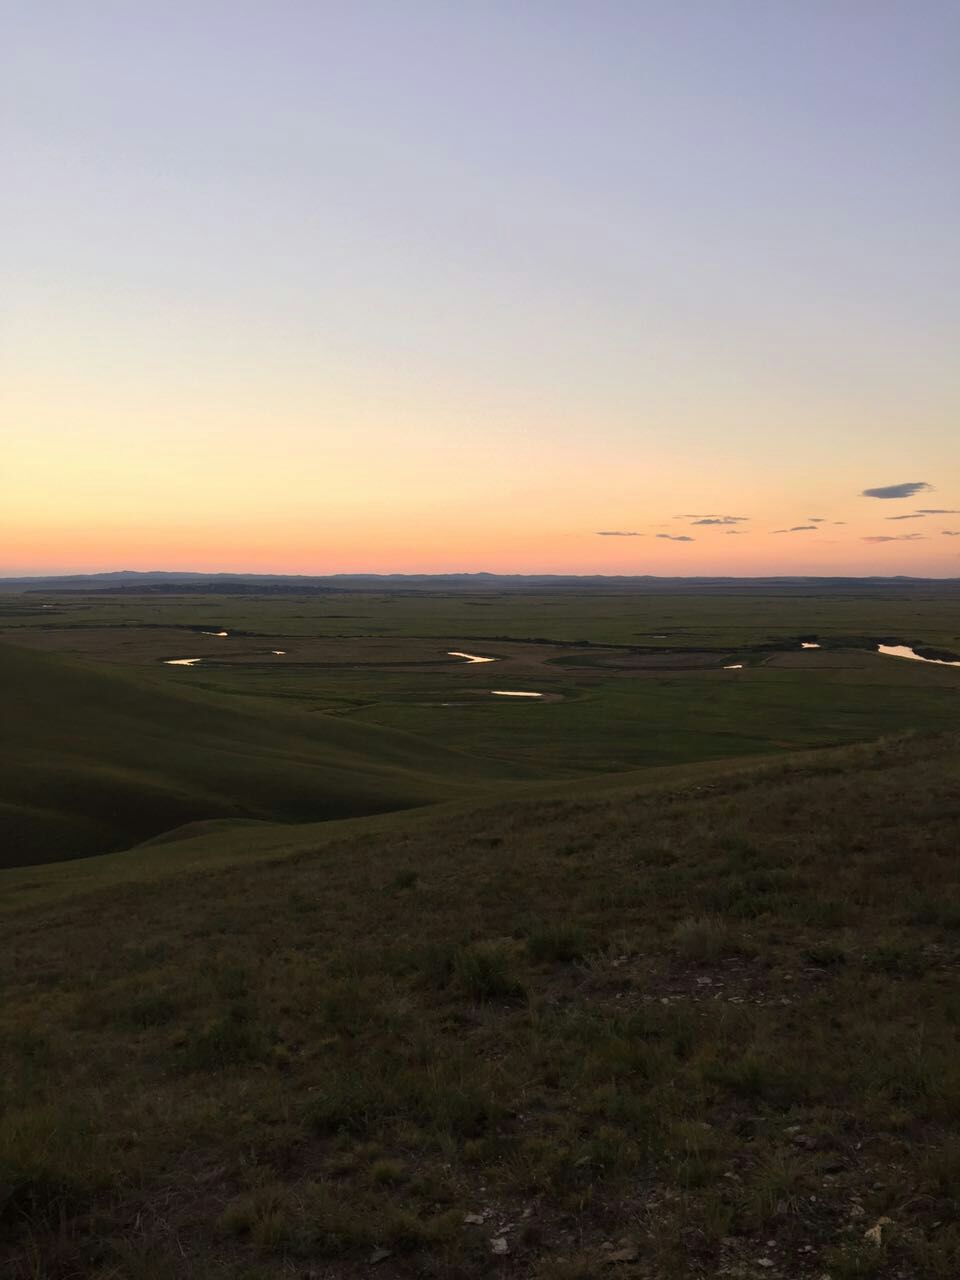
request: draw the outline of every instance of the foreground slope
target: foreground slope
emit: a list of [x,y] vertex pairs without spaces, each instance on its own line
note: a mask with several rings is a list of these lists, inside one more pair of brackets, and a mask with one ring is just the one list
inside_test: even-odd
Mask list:
[[301,1277],[402,1276],[645,1277],[952,1277],[960,1273],[960,1060],[956,1052],[960,918],[960,740],[910,738],[697,780],[667,778],[661,790],[592,791],[431,815],[399,815],[280,859],[92,890],[7,916],[0,1022],[0,1269],[12,1277]]
[[4,645],[0,650],[3,706],[0,733],[0,866],[21,865],[120,849],[190,821],[223,818],[318,820],[396,809],[446,798],[494,776],[493,767],[409,734],[285,708],[270,700],[245,699],[177,686],[174,673],[165,687],[150,673],[113,670]]

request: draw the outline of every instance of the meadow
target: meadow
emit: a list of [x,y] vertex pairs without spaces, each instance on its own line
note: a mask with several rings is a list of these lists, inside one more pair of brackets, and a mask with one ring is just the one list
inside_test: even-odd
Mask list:
[[[960,599],[952,588],[822,596],[455,593],[242,598],[27,595],[0,597],[0,653],[6,678],[2,774],[0,1085],[0,1260],[14,1280],[407,1276],[587,1280],[591,1277],[953,1277],[960,1272],[960,1069],[958,1065],[960,670],[878,655],[881,639],[952,652],[960,649]],[[498,698],[491,689],[539,690],[543,700]],[[498,659],[470,664],[451,649]]]
[[[789,587],[776,596],[732,588],[712,595],[591,590],[548,594],[486,589],[251,596],[24,593],[0,597],[0,642],[8,684],[0,835],[6,834],[3,862],[51,860],[124,848],[190,821],[237,818],[290,821],[344,817],[473,795],[479,788],[592,778],[649,768],[841,745],[906,730],[949,730],[957,721],[960,669],[888,658],[875,652],[878,640],[893,640],[947,655],[960,653],[960,593],[952,586],[865,587],[816,594]],[[539,693],[537,699],[496,695],[491,690]],[[457,651],[495,659],[469,663]],[[200,659],[195,666],[166,665],[178,659]]]

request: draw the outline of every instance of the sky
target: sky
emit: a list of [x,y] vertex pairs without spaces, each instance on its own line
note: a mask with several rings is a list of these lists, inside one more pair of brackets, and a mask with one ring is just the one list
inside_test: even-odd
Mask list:
[[693,574],[960,574],[960,6],[953,0],[493,0],[464,4],[448,0],[4,0],[0,5],[0,141],[6,183],[0,214],[0,575],[127,568],[317,573],[462,571]]

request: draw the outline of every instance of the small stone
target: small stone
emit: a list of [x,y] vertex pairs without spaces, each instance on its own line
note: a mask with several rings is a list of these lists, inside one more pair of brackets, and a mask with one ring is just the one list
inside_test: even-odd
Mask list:
[[604,1260],[608,1264],[625,1263],[630,1263],[636,1261],[639,1255],[637,1247],[633,1242],[626,1242],[622,1247],[607,1254]]
[[774,1267],[775,1263],[769,1258],[763,1257],[758,1260],[758,1265],[763,1268],[768,1269]]
[[495,1237],[490,1240],[491,1252],[496,1255],[502,1256],[507,1254],[509,1250],[508,1241],[502,1237]]
[[368,1260],[370,1265],[376,1265],[385,1260],[391,1256],[391,1251],[383,1247],[379,1247],[373,1251]]
[[891,1220],[887,1217],[881,1217],[875,1224],[864,1232],[864,1240],[879,1248],[882,1244],[884,1227],[891,1225]]

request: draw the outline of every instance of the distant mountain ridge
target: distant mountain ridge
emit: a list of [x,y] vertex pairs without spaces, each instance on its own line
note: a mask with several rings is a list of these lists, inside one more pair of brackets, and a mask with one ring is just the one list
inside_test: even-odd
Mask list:
[[712,576],[663,577],[652,575],[501,574],[486,572],[437,574],[371,573],[316,575],[121,570],[84,574],[39,575],[0,578],[0,592],[76,592],[228,594],[355,592],[380,589],[413,591],[448,590],[511,590],[535,588],[675,591],[713,589],[753,590],[774,588],[830,590],[889,586],[927,588],[960,588],[960,578],[926,578],[903,575],[866,577],[773,575],[756,577]]

